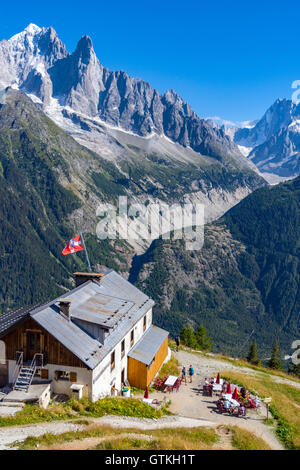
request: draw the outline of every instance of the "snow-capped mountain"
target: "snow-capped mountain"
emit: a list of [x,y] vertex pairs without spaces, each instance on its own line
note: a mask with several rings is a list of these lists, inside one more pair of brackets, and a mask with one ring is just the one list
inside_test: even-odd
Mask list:
[[283,180],[292,178],[300,174],[300,106],[287,99],[277,99],[260,120],[240,122],[236,123],[216,117],[206,119],[217,129],[221,129],[238,147],[241,153],[250,160],[269,183],[275,184]]
[[73,54],[68,52],[53,28],[43,28],[30,24],[25,30],[9,39],[0,42],[0,83],[3,87],[12,86],[20,89],[41,102],[45,111],[50,113],[54,105],[58,111],[58,105],[90,118],[99,119],[111,125],[141,136],[148,136],[152,134],[164,135],[173,141],[207,155],[218,158],[229,155],[240,156],[239,149],[225,133],[222,129],[215,128],[205,120],[198,117],[189,105],[173,90],[169,90],[162,96],[146,82],[130,77],[123,71],[110,71],[101,64],[96,56],[91,39],[87,36],[81,37]]
[[287,99],[277,99],[253,128],[242,128],[238,129],[234,132],[233,139],[240,149],[248,151],[248,157],[257,167],[262,172],[276,175],[285,178],[296,176],[300,174],[300,117],[300,106]]
[[284,99],[278,99],[266,112],[262,118],[252,127],[244,127],[237,130],[234,136],[234,141],[240,145],[250,148],[253,148],[264,143],[283,128],[288,126],[292,122],[293,118],[294,105],[290,100]]
[[[81,37],[73,54],[68,52],[53,28],[43,28],[30,24],[25,30],[9,39],[0,42],[0,101],[10,109],[22,101],[30,116],[29,96],[31,103],[80,144],[92,151],[93,158],[90,163],[84,158],[76,161],[76,168],[72,167],[68,179],[60,176],[62,182],[68,189],[70,184],[84,200],[84,210],[76,216],[85,224],[91,224],[95,203],[101,201],[104,194],[113,198],[125,193],[131,201],[181,203],[200,203],[205,205],[205,220],[210,221],[219,217],[255,189],[265,185],[266,181],[259,175],[253,163],[242,155],[238,147],[222,128],[217,128],[198,116],[189,105],[172,89],[161,95],[146,82],[129,76],[123,71],[110,71],[100,63],[95,53],[91,39],[87,36]],[[72,156],[73,144],[68,140],[70,147],[64,150]],[[106,176],[112,183],[107,186]]]

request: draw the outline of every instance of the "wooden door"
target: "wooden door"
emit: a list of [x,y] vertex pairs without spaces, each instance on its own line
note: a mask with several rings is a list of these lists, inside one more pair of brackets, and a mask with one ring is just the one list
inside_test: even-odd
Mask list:
[[41,333],[37,332],[27,332],[27,355],[26,359],[27,361],[32,360],[36,352],[37,353],[41,353]]

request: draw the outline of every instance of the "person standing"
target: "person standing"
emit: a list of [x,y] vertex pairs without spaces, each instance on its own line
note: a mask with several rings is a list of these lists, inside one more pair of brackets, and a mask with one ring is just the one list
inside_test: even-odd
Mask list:
[[180,344],[180,336],[176,336],[175,340],[176,344],[176,351],[178,352]]
[[193,365],[190,365],[189,370],[190,383],[192,383],[192,378],[194,374],[194,370],[192,366]]
[[187,384],[186,377],[186,370],[185,366],[184,366],[181,372],[182,374],[182,378],[181,376],[182,381],[185,381],[185,385]]

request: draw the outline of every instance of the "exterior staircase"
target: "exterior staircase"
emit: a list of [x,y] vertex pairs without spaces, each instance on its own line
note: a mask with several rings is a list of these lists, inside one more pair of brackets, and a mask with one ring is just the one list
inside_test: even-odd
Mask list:
[[13,390],[27,392],[34,376],[36,368],[36,367],[35,363],[34,365],[26,366],[22,366],[20,370],[13,388]]
[[28,392],[30,386],[36,371],[36,367],[41,367],[43,363],[43,355],[37,352],[34,356],[30,365],[23,364],[23,356],[21,360],[20,360],[17,377],[15,381],[13,386],[13,390],[16,391]]

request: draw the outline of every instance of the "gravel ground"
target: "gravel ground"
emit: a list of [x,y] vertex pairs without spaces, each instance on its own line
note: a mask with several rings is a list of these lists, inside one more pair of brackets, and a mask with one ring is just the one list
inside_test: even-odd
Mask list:
[[46,433],[59,434],[69,431],[77,431],[81,430],[85,428],[85,426],[67,422],[58,421],[58,422],[45,423],[33,424],[35,425],[20,426],[4,427],[0,428],[0,450],[5,450],[14,449],[16,448],[7,447],[16,441],[24,441],[27,437],[31,436],[36,437],[40,436]]
[[15,406],[17,407],[9,406],[5,406],[1,405],[0,408],[0,417],[6,417],[15,415],[18,412],[23,408],[18,406]]
[[284,450],[282,445],[275,435],[272,428],[264,424],[264,420],[266,417],[266,408],[263,403],[260,410],[249,410],[247,413],[247,419],[241,417],[231,416],[224,414],[220,414],[216,412],[216,396],[210,397],[202,397],[202,386],[206,377],[216,376],[218,372],[225,369],[253,375],[253,370],[246,367],[242,367],[217,359],[214,356],[208,357],[184,351],[179,351],[178,353],[174,353],[180,364],[188,369],[189,365],[192,364],[194,368],[195,374],[192,384],[182,385],[179,392],[170,394],[172,402],[169,410],[181,416],[191,416],[195,418],[202,418],[210,420],[216,424],[233,425],[246,429],[265,440],[273,450]]
[[113,427],[120,428],[132,428],[146,430],[152,430],[166,428],[176,428],[183,427],[190,428],[202,426],[214,426],[215,422],[203,419],[196,419],[187,417],[177,416],[169,416],[157,419],[145,419],[128,417],[116,416],[105,416],[98,419],[93,419],[94,423],[105,425],[109,425]]
[[[203,426],[214,426],[213,422],[176,416],[164,417],[160,419],[145,419],[117,416],[112,416],[108,415],[97,419],[88,419],[90,424],[105,425],[109,425],[116,428],[133,428],[145,430],[149,430],[165,428],[172,428],[185,427],[189,428]],[[69,431],[79,431],[85,429],[85,425],[81,425],[68,422],[54,422],[50,423],[40,423],[32,425],[7,427],[0,428],[0,450],[16,449],[9,446],[16,441],[23,441],[30,436],[37,437],[46,433],[59,434]]]
[[[175,354],[181,366],[185,365],[188,369],[189,364],[193,365],[195,372],[193,384],[182,385],[178,393],[174,392],[167,396],[171,399],[170,410],[177,416],[169,416],[158,419],[145,419],[116,416],[105,416],[101,418],[88,420],[92,423],[100,425],[108,425],[118,428],[133,428],[145,430],[184,427],[189,428],[203,426],[214,427],[222,425],[235,425],[247,429],[263,439],[273,450],[282,450],[283,447],[270,427],[265,425],[263,421],[266,416],[266,411],[264,405],[260,411],[249,411],[247,419],[223,415],[216,413],[215,405],[216,397],[203,397],[201,392],[203,382],[205,377],[214,376],[221,370],[233,370],[251,375],[258,373],[250,369],[241,367],[210,356],[204,356],[184,351],[180,351]],[[8,449],[11,444],[16,441],[22,441],[29,436],[40,436],[46,433],[58,434],[70,431],[81,431],[85,426],[70,422],[59,422],[43,423],[31,425],[0,428],[0,450]],[[286,379],[273,376],[275,382],[287,383],[300,388],[300,384]],[[162,392],[155,392],[151,394],[151,398],[163,398]]]

